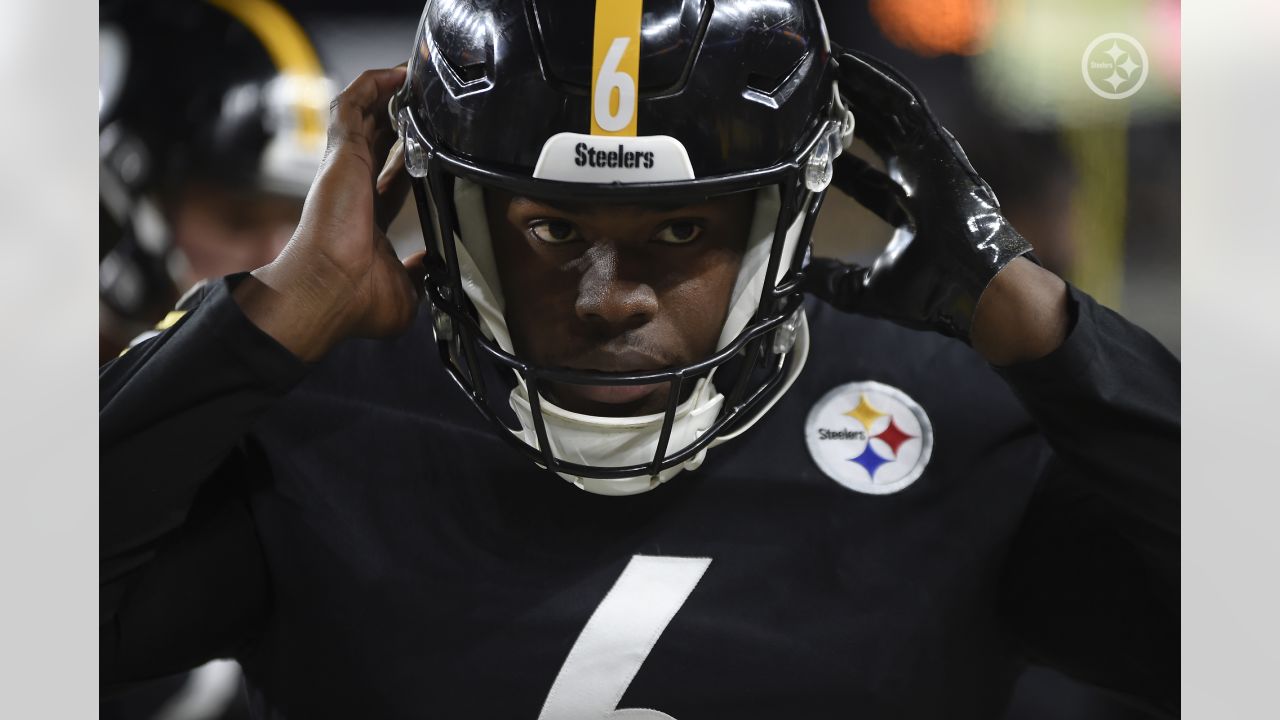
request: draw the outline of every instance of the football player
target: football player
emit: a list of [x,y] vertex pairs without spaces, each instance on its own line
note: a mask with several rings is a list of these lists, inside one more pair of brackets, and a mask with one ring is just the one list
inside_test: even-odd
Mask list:
[[[326,156],[290,245],[269,265],[210,284],[177,324],[103,368],[101,386],[102,683],[124,683],[225,655],[241,660],[259,717],[998,717],[1021,666],[1034,659],[1173,715],[1178,697],[1178,362],[1152,338],[1036,264],[989,189],[907,79],[872,57],[831,47],[816,4],[803,0],[429,1],[408,67],[365,72],[334,101]],[[831,183],[899,228],[871,268],[808,257],[810,231]],[[409,185],[422,220],[427,251],[400,262],[382,233]],[[845,151],[857,135],[886,160],[887,175]]]

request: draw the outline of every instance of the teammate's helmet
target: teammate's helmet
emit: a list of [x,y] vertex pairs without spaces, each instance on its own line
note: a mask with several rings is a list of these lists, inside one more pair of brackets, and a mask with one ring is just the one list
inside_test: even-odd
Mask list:
[[194,179],[229,187],[303,198],[323,155],[328,106],[333,90],[305,33],[285,10],[271,0],[170,0],[110,2],[100,4],[100,200],[104,229],[100,237],[100,294],[104,303],[123,318],[140,318],[177,299],[171,278],[172,240],[159,197]]
[[[535,461],[594,493],[625,494],[643,491],[702,461],[708,448],[745,430],[789,387],[804,362],[809,341],[798,286],[814,223],[837,156],[852,133],[852,120],[835,91],[828,38],[816,1],[799,0],[428,0],[405,83],[389,107],[402,138],[430,256],[427,284],[441,356],[448,371],[486,417]],[[695,365],[651,372],[613,374],[537,366],[518,356],[510,341],[483,208],[482,187],[494,187],[536,198],[618,203],[689,202],[734,192],[756,192],[755,221],[717,352]],[[650,416],[617,418],[582,415],[556,406],[538,391],[553,382],[587,385],[636,385],[666,382],[673,386],[666,412]]]

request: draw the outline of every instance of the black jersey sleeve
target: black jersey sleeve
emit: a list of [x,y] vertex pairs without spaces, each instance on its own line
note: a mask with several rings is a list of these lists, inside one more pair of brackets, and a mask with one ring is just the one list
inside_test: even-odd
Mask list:
[[1041,360],[998,369],[1046,436],[1053,454],[1010,553],[1001,607],[1031,661],[1048,664],[1089,683],[1120,692],[1165,715],[1177,715],[1179,686],[1180,422],[1180,364],[1155,338],[1072,288],[1073,327],[1062,347]]
[[246,483],[266,473],[265,464],[254,455],[247,433],[258,417],[305,376],[307,366],[244,317],[230,293],[244,274],[211,283],[173,326],[133,347],[100,369],[100,677],[103,687],[178,671],[212,658],[232,655],[269,609],[266,568],[247,503]]

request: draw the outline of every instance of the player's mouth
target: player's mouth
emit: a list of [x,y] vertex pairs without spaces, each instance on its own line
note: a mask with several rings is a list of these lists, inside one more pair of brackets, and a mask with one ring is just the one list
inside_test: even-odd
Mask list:
[[558,384],[558,389],[561,395],[569,395],[591,403],[599,403],[611,405],[623,405],[635,403],[668,386],[667,382],[657,384],[614,386]]
[[[559,405],[571,411],[587,414],[618,417],[634,416],[662,412],[670,389],[670,382],[644,384],[612,385],[594,385],[563,383],[552,383],[553,400]],[[616,374],[651,372],[671,367],[654,355],[636,351],[627,351],[618,353],[593,353],[566,366],[574,369]]]
[[670,389],[670,383],[663,382],[654,384],[613,386],[586,385],[562,383],[553,383],[550,389],[550,398],[554,403],[567,410],[583,414],[610,417],[631,417],[663,412]]

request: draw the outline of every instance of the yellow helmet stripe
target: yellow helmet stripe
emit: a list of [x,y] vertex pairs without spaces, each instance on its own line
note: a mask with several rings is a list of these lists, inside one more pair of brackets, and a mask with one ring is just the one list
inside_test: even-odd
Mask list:
[[642,7],[642,0],[597,0],[595,7],[591,101],[591,135],[637,136],[638,80]]
[[[311,81],[316,88],[323,87],[324,72],[315,50],[306,34],[294,18],[281,6],[271,0],[207,0],[210,4],[223,10],[238,20],[256,36],[281,74],[295,76]],[[317,138],[323,134],[326,123],[325,109],[329,99],[324,97],[323,102],[296,103],[299,131],[304,137]]]

